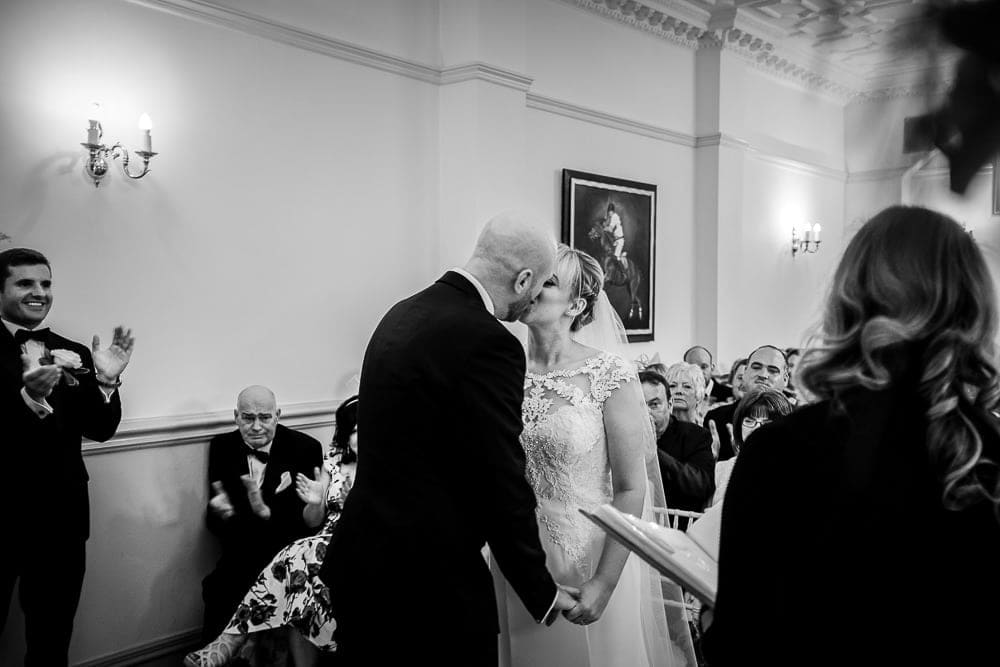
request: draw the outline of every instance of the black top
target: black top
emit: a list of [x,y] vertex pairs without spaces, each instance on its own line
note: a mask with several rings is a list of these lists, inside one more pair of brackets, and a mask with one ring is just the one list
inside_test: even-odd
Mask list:
[[[1000,620],[1000,525],[991,502],[982,502],[959,513],[943,509],[939,476],[931,465],[926,448],[924,410],[918,397],[907,392],[854,390],[836,407],[828,401],[808,406],[755,432],[751,446],[741,453],[728,486],[722,521],[718,605],[703,647],[713,667],[738,664],[801,665],[1000,665],[995,636]],[[984,456],[1000,462],[1000,447],[995,418],[970,407],[967,412],[982,435]]]
[[732,444],[732,439],[727,424],[732,425],[732,421],[734,417],[738,402],[726,404],[709,411],[706,415],[704,423],[707,429],[710,421],[714,422],[720,441],[720,448],[717,459],[719,461],[723,461],[731,458],[735,455]]
[[556,587],[547,570],[535,518],[536,496],[525,478],[525,456],[519,441],[526,359],[522,345],[486,309],[474,286],[458,273],[448,272],[432,286],[392,307],[374,331],[364,357],[359,392],[358,430],[360,441],[356,478],[336,529],[320,576],[332,588],[339,641],[376,650],[385,640],[387,599],[412,610],[399,620],[410,635],[421,635],[445,648],[454,633],[491,637],[497,631],[496,602],[490,572],[480,551],[486,542],[505,576],[536,621],[543,617],[555,598]]
[[657,442],[658,454],[668,508],[695,511],[702,511],[714,492],[714,461],[711,449],[712,439],[708,430],[695,424],[678,420],[671,415],[668,426]]
[[[85,540],[89,535],[89,516],[88,475],[83,460],[81,446],[83,436],[103,443],[115,434],[121,420],[121,402],[117,390],[108,402],[96,383],[93,360],[89,348],[49,331],[42,342],[49,351],[64,349],[78,354],[89,373],[77,376],[78,386],[71,386],[61,379],[47,399],[54,412],[41,419],[26,405],[20,393],[23,386],[21,348],[4,324],[0,322],[0,409],[4,423],[0,443],[7,475],[0,487],[0,501],[8,509],[8,544],[27,544],[20,539],[41,532],[58,531],[64,538]],[[35,488],[41,477],[46,487],[58,490],[56,494],[40,493]]]
[[733,398],[733,389],[727,385],[714,381],[713,382],[712,388],[709,394],[714,401],[718,403],[729,401]]

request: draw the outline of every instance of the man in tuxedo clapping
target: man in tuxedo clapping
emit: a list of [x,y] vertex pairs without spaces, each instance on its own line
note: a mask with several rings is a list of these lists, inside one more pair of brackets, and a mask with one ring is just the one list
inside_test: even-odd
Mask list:
[[134,342],[130,331],[117,326],[111,346],[102,350],[97,335],[89,348],[42,327],[53,302],[51,266],[43,254],[30,249],[14,248],[0,253],[0,412],[3,416],[2,445],[6,475],[0,487],[0,503],[7,511],[4,547],[0,552],[0,628],[2,632],[15,582],[19,581],[19,597],[25,618],[26,650],[25,665],[65,666],[85,569],[85,548],[89,533],[88,476],[81,453],[82,437],[104,442],[114,435],[121,419],[120,376],[129,362]]

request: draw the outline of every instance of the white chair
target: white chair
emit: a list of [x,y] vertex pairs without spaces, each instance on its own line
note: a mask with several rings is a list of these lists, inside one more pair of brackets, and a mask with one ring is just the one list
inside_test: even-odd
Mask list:
[[[689,511],[658,507],[653,507],[652,509],[656,522],[660,525],[677,530],[682,518],[687,519],[687,525],[702,516],[702,512]],[[673,589],[678,589],[682,592],[685,603],[680,603],[674,600],[663,598],[662,602],[667,607],[680,608],[684,610],[686,616],[685,620],[696,619],[700,611],[701,605],[699,601],[685,591],[669,578],[660,575],[661,585]]]

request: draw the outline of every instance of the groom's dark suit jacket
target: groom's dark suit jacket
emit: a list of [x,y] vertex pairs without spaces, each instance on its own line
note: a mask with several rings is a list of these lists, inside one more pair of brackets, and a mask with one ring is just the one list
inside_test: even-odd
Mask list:
[[[41,420],[28,408],[21,395],[23,367],[21,349],[5,325],[0,322],[0,412],[3,416],[0,443],[6,473],[0,487],[0,503],[8,509],[5,535],[11,544],[19,544],[22,537],[55,531],[64,538],[84,540],[89,537],[89,516],[88,477],[81,451],[82,437],[105,442],[115,434],[121,418],[121,404],[117,391],[108,403],[96,383],[91,353],[87,347],[51,332],[43,342],[49,350],[63,349],[78,353],[89,373],[78,377],[79,385],[72,387],[62,380],[47,399],[54,412]],[[36,488],[42,481],[45,493]]]
[[480,550],[487,543],[505,576],[536,620],[541,620],[555,598],[556,587],[547,570],[536,523],[534,493],[525,478],[525,456],[519,440],[526,359],[521,345],[486,309],[475,287],[459,274],[450,271],[429,288],[395,305],[378,324],[366,351],[361,374],[358,421],[359,455],[356,480],[334,533],[320,577],[331,586],[339,642],[345,654],[369,658],[364,664],[376,664],[407,638],[420,637],[424,645],[410,648],[441,664],[453,664],[457,645],[473,637],[496,650],[496,603],[490,572]]

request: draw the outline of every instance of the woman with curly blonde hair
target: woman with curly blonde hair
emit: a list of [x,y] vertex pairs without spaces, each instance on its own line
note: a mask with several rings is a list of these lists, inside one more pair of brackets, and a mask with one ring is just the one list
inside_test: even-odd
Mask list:
[[729,484],[723,518],[718,601],[704,647],[713,667],[747,662],[750,656],[766,658],[768,664],[865,664],[980,665],[1000,662],[992,635],[1000,625],[1000,474],[1000,421],[995,411],[1000,392],[996,359],[997,297],[984,257],[971,236],[950,218],[927,209],[896,206],[883,211],[867,222],[850,242],[835,273],[816,343],[802,355],[799,383],[818,401],[756,431],[752,446],[739,457]]

